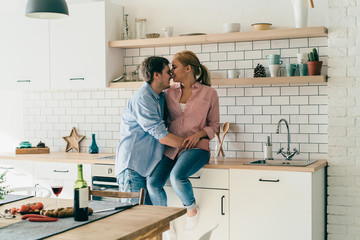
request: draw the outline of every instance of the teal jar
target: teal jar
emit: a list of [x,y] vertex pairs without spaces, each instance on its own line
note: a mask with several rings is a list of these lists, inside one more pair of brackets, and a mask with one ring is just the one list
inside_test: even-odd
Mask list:
[[99,149],[96,143],[95,136],[95,134],[92,134],[92,141],[90,146],[89,147],[89,153],[91,154],[95,154],[99,152]]

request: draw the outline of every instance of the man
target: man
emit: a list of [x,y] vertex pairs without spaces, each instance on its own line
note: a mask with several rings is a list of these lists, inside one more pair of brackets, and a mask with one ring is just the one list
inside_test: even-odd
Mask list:
[[[141,69],[145,82],[142,86],[129,101],[127,106],[122,116],[120,131],[121,140],[116,152],[116,176],[121,191],[130,192],[138,192],[142,188],[146,188],[146,179],[150,174],[163,156],[164,144],[174,147],[181,147],[182,143],[184,139],[168,132],[165,126],[164,117],[164,97],[163,90],[170,87],[171,74],[168,60],[162,57],[151,56],[144,60],[142,64]],[[152,204],[147,193],[144,204]],[[132,202],[137,202],[134,198]]]

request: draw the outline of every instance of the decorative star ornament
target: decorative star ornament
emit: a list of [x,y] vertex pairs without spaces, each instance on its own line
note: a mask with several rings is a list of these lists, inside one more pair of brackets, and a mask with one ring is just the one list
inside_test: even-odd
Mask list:
[[86,137],[78,134],[75,127],[73,127],[69,136],[65,136],[63,137],[64,139],[67,143],[66,149],[65,151],[67,152],[73,149],[78,152],[80,152],[80,142]]

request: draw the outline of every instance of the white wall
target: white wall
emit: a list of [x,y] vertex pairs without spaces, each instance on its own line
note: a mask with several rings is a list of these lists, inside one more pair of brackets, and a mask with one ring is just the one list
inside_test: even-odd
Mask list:
[[328,187],[328,240],[360,240],[360,71],[359,52],[360,33],[359,29],[360,7],[360,1],[329,0],[329,78],[329,154]]
[[[223,23],[236,22],[241,23],[241,31],[251,31],[251,23],[260,22],[268,22],[273,24],[273,28],[290,28],[295,27],[293,11],[291,0],[200,0],[150,0],[119,0],[125,7],[125,12],[129,13],[130,23],[134,22],[135,17],[147,19],[147,32],[157,32],[163,34],[161,30],[161,26],[174,26],[174,36],[178,35],[182,33],[197,32],[216,33],[222,32],[222,27]],[[308,26],[327,26],[327,8],[328,0],[314,0],[315,8],[309,10]],[[310,2],[308,0],[303,1]]]
[[1,110],[0,119],[0,152],[14,152],[16,148],[23,139],[23,96],[22,92],[18,91],[0,91],[0,112]]

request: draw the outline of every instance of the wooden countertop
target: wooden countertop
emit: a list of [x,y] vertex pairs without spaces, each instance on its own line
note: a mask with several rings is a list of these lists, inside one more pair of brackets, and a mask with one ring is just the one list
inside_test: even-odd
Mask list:
[[[95,239],[118,239],[124,240],[137,239],[145,239],[154,237],[169,229],[169,222],[185,214],[187,209],[183,208],[166,207],[143,205],[139,205],[132,208],[93,222],[50,237],[45,239]],[[31,202],[36,202],[40,201],[47,205],[47,209],[54,209],[56,205],[56,198],[41,198],[37,197],[14,202],[0,206],[0,211],[4,213],[4,210],[14,206],[16,207]],[[0,218],[0,227],[22,221],[19,214],[16,218],[8,219]],[[73,206],[73,200],[65,199],[59,199],[60,207]]]
[[[101,158],[110,156],[114,156],[114,154],[104,153],[100,154],[78,153],[55,152],[48,154],[16,154],[12,153],[6,154],[0,154],[0,159],[13,160],[27,160],[34,161],[57,162],[73,163],[92,164],[115,164],[115,159],[98,159]],[[204,166],[204,168],[223,169],[242,169],[265,170],[285,171],[306,172],[314,172],[318,170],[327,166],[327,160],[320,160],[308,166],[304,167],[282,166],[266,166],[244,165],[244,163],[249,162],[256,159],[246,159],[228,158],[224,160],[219,160],[211,159],[209,163]]]

